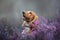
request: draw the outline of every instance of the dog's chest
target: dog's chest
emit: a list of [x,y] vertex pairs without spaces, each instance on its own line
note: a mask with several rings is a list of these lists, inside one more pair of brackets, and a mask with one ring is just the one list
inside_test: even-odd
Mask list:
[[25,25],[25,27],[29,27],[30,26],[29,23],[26,22]]

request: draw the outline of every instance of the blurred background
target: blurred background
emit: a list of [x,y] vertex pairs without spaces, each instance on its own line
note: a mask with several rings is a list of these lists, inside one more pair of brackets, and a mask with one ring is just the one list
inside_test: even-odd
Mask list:
[[[4,32],[1,31],[0,34],[4,33],[5,35],[4,31],[5,33],[8,29],[9,30],[8,33],[7,33],[8,35],[10,30],[11,33],[11,29],[12,30],[18,34],[19,36],[21,31],[22,17],[22,11],[29,11],[27,10],[35,11],[36,12],[38,16],[43,16],[47,18],[54,18],[58,15],[59,15],[60,6],[59,3],[60,5],[60,0],[0,0],[0,30],[3,30]],[[1,27],[1,25],[2,25],[2,26]],[[8,36],[7,35],[7,37],[8,37]]]
[[[60,6],[59,3],[60,5],[60,0],[0,0],[0,18],[5,17],[9,20],[11,21],[13,18],[13,20],[22,21],[20,19],[22,16],[22,11],[26,11],[31,10],[36,12],[38,16],[43,16],[47,18],[52,18],[56,16],[57,15],[59,15],[59,10]],[[10,20],[10,18],[11,18],[11,19]]]

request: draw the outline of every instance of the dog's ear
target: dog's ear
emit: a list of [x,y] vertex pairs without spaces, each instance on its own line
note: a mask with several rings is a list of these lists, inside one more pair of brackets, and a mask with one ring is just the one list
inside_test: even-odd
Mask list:
[[25,17],[24,13],[25,14],[24,10],[22,13],[24,18]]
[[24,13],[23,16],[24,17],[25,17]]
[[32,12],[29,13],[32,14]]
[[22,13],[23,14],[25,14],[24,10]]

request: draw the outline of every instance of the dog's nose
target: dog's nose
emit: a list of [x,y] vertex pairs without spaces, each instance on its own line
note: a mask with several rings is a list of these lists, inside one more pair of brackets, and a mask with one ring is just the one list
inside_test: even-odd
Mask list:
[[25,14],[24,10],[22,13]]

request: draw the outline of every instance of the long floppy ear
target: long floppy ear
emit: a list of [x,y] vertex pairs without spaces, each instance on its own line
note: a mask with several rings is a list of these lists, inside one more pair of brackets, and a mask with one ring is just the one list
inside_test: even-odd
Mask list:
[[33,22],[37,20],[38,18],[37,14],[35,12],[31,11],[31,12],[34,17],[34,19],[30,22]]
[[35,15],[34,20],[31,21],[31,23],[37,20],[38,20],[38,16],[36,16]]

